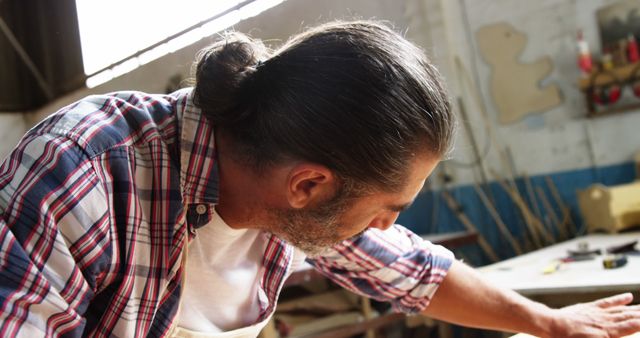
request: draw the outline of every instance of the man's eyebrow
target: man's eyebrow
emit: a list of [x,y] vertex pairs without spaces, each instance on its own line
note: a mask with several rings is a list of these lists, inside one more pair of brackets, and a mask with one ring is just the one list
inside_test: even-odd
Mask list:
[[413,201],[410,202],[405,204],[397,205],[392,205],[387,207],[387,209],[396,212],[401,212],[406,210],[412,205]]

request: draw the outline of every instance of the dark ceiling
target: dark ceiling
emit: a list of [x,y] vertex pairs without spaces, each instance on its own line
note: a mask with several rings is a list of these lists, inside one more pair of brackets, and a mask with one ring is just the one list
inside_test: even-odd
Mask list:
[[[83,67],[75,0],[0,0],[0,112],[16,111],[23,112],[35,109],[55,98],[73,90],[84,86],[85,76]],[[105,49],[111,43],[116,42],[105,40]]]

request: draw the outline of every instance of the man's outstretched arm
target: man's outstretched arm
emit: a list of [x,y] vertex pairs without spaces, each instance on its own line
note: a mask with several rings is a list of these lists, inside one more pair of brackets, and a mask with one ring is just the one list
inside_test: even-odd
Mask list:
[[627,306],[633,299],[632,294],[623,294],[588,303],[574,305],[559,309],[552,309],[542,304],[534,302],[510,290],[501,289],[492,285],[471,268],[460,262],[455,261],[428,306],[422,313],[430,317],[466,326],[513,332],[524,332],[540,337],[594,337],[620,337],[640,331],[640,306]]

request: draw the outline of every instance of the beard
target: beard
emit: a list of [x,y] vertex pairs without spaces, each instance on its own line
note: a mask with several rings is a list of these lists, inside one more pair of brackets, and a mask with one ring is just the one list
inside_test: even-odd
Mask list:
[[321,204],[311,209],[297,209],[275,210],[273,212],[277,221],[278,230],[276,234],[304,252],[307,256],[316,256],[331,247],[343,241],[340,230],[346,228],[340,223],[340,219],[351,204],[352,199],[342,192],[336,194],[332,199]]

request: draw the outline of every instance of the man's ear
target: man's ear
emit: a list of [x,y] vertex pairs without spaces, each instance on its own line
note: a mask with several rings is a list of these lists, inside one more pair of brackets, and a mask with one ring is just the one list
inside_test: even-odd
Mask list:
[[289,204],[292,208],[299,209],[330,199],[335,194],[337,181],[335,176],[331,170],[324,166],[307,162],[295,165],[290,171],[287,180],[287,199]]

